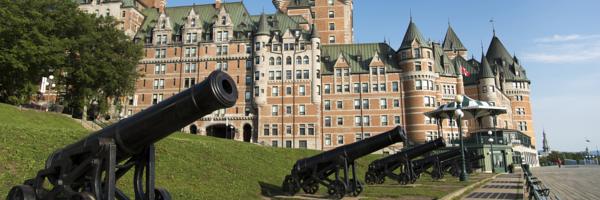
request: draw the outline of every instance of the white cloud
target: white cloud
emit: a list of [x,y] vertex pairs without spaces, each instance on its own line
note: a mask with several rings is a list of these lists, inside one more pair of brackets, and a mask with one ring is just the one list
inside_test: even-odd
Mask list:
[[593,61],[600,59],[600,34],[583,35],[579,34],[572,34],[570,35],[554,35],[547,37],[538,38],[533,40],[535,44],[532,52],[525,53],[525,58],[534,62],[549,63],[577,63]]

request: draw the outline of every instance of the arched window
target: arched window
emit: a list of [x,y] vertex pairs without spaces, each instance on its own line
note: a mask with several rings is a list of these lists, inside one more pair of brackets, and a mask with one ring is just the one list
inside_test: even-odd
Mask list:
[[269,65],[274,65],[275,63],[274,64],[274,59],[275,58],[271,57],[269,59]]
[[282,57],[277,57],[276,65],[277,64],[278,65],[282,65]]
[[316,49],[320,49],[320,42],[317,42],[316,45]]
[[304,62],[304,64],[309,64],[310,62],[309,61],[309,57],[308,56],[304,56],[303,60]]
[[316,57],[316,62],[320,62],[320,56],[318,54]]
[[297,56],[296,59],[296,63],[297,65],[301,65],[302,63],[302,58],[299,56]]
[[292,63],[292,59],[289,55],[287,58],[286,56],[286,63],[287,65],[291,65]]
[[317,69],[316,72],[316,76],[318,80],[320,77],[320,70]]

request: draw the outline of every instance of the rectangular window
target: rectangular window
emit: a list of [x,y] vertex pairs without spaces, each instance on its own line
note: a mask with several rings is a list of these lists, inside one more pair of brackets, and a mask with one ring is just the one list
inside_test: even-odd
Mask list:
[[420,80],[415,80],[415,86],[416,90],[422,90],[423,89],[422,85],[422,81]]
[[286,70],[286,79],[291,80],[292,78],[292,70]]
[[330,100],[325,100],[324,103],[324,109],[327,110],[331,110],[331,104]]
[[328,11],[328,17],[330,18],[334,18],[335,16],[335,15],[334,11]]
[[343,101],[337,101],[336,104],[336,108],[339,109],[343,109]]
[[330,35],[329,38],[329,43],[334,44],[336,41],[336,37],[334,35]]
[[282,71],[278,70],[279,71],[275,71],[275,79],[278,80],[282,80]]
[[277,86],[273,86],[272,91],[272,96],[279,96],[279,87]]
[[247,101],[247,102],[251,100],[251,92],[250,91],[246,91],[245,94],[245,101]]
[[305,105],[299,105],[299,115],[305,115],[306,114]]
[[421,62],[417,61],[416,63],[415,61],[415,71],[421,71]]
[[380,109],[387,109],[387,99],[383,98],[381,98],[379,104],[380,102]]
[[302,79],[302,70],[296,70],[296,79]]
[[306,125],[304,124],[300,124],[299,127],[299,134],[302,135],[306,135]]
[[369,109],[369,99],[363,99],[362,102],[362,108],[365,109]]
[[360,116],[355,116],[354,120],[355,126],[361,126],[362,125],[362,121]]
[[290,115],[291,113],[292,115],[292,106],[286,106],[286,111],[285,109],[286,114]]
[[272,143],[272,147],[278,147],[278,141],[277,140],[273,140]]
[[309,70],[303,70],[303,78],[305,79],[309,79]]
[[335,69],[335,76],[337,77],[341,77],[342,75],[342,70],[340,69]]
[[305,140],[300,140],[299,143],[299,148],[302,149],[307,149],[307,141]]
[[372,91],[375,92],[379,91],[378,88],[378,84],[377,83],[373,83],[372,86]]
[[292,87],[286,87],[286,95],[291,95],[292,93]]
[[308,124],[308,135],[315,135],[315,125],[313,124]]
[[343,75],[347,77],[348,75],[349,77],[349,69],[343,69]]
[[398,92],[399,90],[399,83],[397,82],[392,82],[392,91],[394,92]]
[[368,83],[362,83],[362,92],[364,93],[368,93],[369,88]]
[[353,90],[354,93],[359,93],[360,91],[360,84],[358,83],[354,83],[353,86],[354,89]]
[[394,122],[396,125],[400,125],[401,121],[400,120],[400,116],[394,116]]
[[305,96],[306,94],[305,86],[304,85],[300,85],[299,88],[299,95],[301,96]]
[[292,126],[290,125],[286,125],[286,134],[290,135],[291,133],[292,135]]
[[278,126],[279,125],[275,124],[270,125],[272,126],[272,134],[273,136],[277,136],[278,134]]
[[398,108],[400,106],[400,102],[399,99],[394,99],[393,102],[393,107]]
[[329,84],[325,84],[324,89],[324,93],[326,94],[330,94],[331,92],[331,85]]
[[339,126],[343,126],[343,117],[337,117],[336,124]]
[[360,99],[354,99],[354,108],[356,109],[360,109],[361,108]]
[[[419,48],[415,48],[413,49],[415,58],[421,58],[421,50]],[[417,70],[420,71],[420,70],[421,69]]]
[[269,136],[270,134],[269,135],[270,129],[270,125],[268,124],[264,124],[263,135],[265,136]]
[[335,23],[329,23],[329,30],[335,30]]
[[379,90],[383,92],[387,91],[386,90],[386,84],[384,83],[380,83],[379,86]]
[[362,122],[364,126],[370,126],[370,116],[363,116],[363,118]]
[[272,108],[272,116],[277,116],[278,114],[279,109],[278,105],[273,105]]
[[336,91],[337,93],[341,93],[342,91],[342,85],[336,85]]
[[344,136],[342,135],[338,135],[337,137],[337,141],[338,145],[344,144]]
[[330,116],[326,116],[325,118],[324,116],[324,126],[327,127],[331,127],[331,118]]
[[332,143],[332,141],[331,134],[326,134],[325,137],[325,144],[326,146],[330,146]]
[[285,141],[286,145],[285,143],[286,147],[287,148],[292,148],[292,141],[291,140],[287,140]]
[[351,85],[347,84],[343,86],[344,90],[344,92],[350,92],[350,86]]

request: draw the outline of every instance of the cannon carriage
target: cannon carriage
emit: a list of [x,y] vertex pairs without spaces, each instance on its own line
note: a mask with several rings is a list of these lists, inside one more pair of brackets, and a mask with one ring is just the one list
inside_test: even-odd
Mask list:
[[136,200],[167,200],[171,198],[167,190],[155,186],[155,153],[154,144],[198,119],[217,110],[233,106],[238,99],[238,93],[235,83],[229,75],[220,71],[215,71],[204,81],[134,115],[89,135],[81,140],[56,151],[50,155],[46,162],[45,168],[39,171],[35,178],[27,180],[24,184],[13,187],[8,195],[7,200],[69,199],[96,200],[126,200],[130,199],[117,186],[117,181],[126,174],[129,170],[133,169],[133,189]]
[[[412,160],[416,158],[441,147],[445,147],[445,141],[441,138],[425,143],[383,158],[373,161],[369,166],[368,170],[365,175],[365,182],[368,184],[381,184],[385,182],[385,177],[387,177],[395,180],[402,184],[414,183],[414,182],[418,176],[413,169],[413,164]],[[395,173],[398,169],[399,173]]]
[[293,167],[290,174],[286,176],[282,185],[283,190],[290,195],[294,195],[302,189],[305,193],[312,194],[316,193],[321,185],[326,187],[328,194],[335,198],[343,198],[347,193],[357,197],[363,190],[362,184],[357,178],[356,173],[355,160],[366,155],[384,148],[395,143],[406,141],[406,134],[402,128],[399,126],[392,130],[349,144],[318,154],[314,156],[298,160]]

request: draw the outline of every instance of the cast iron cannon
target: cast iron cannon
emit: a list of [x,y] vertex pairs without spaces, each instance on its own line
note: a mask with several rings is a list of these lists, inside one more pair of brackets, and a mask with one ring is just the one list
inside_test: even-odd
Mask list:
[[[443,161],[442,161],[440,169],[443,171],[450,173],[451,175],[455,177],[459,177],[461,172],[461,157],[459,156]],[[483,155],[479,155],[474,151],[465,151],[465,155],[466,169],[467,173],[472,173],[474,169],[482,168],[479,165],[479,160],[483,159],[484,157]]]
[[317,192],[320,184],[328,188],[328,194],[335,198],[342,198],[348,193],[354,196],[358,196],[363,190],[362,185],[356,177],[355,164],[355,160],[366,155],[384,148],[395,143],[406,141],[406,136],[404,130],[399,126],[391,130],[374,136],[321,153],[311,157],[301,159],[296,162],[291,171],[291,174],[286,176],[282,185],[283,190],[290,195],[295,195],[301,188],[305,193],[313,194]]
[[[445,152],[433,155],[417,160],[413,161],[413,170],[418,178],[421,173],[429,173],[434,180],[440,179],[444,177],[443,162],[449,159],[456,157],[460,155],[460,150],[454,149]],[[432,168],[431,172],[427,172],[428,168]]]
[[155,152],[153,144],[188,125],[196,120],[217,110],[233,106],[238,98],[238,93],[235,83],[225,72],[215,71],[202,82],[138,113],[103,129],[93,133],[81,140],[56,151],[50,155],[46,162],[45,169],[39,171],[36,177],[12,188],[6,200],[70,199],[97,200],[130,199],[117,186],[117,181],[131,169],[134,168],[133,179],[133,189],[136,200],[164,200],[172,199],[166,189],[155,187]]
[[[368,170],[365,175],[365,182],[368,184],[383,184],[386,176],[397,181],[401,184],[407,184],[412,181],[414,184],[417,174],[414,173],[412,159],[422,155],[441,147],[445,147],[445,141],[441,138],[429,142],[397,153],[374,161],[369,165]],[[399,169],[400,173],[395,173],[393,172]]]

